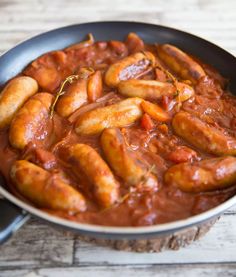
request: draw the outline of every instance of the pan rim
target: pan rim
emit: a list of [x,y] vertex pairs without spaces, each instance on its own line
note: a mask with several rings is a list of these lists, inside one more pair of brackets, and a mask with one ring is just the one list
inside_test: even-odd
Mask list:
[[231,207],[236,203],[236,195],[232,197],[226,201],[215,207],[200,214],[183,219],[167,223],[158,224],[149,226],[129,227],[124,226],[120,227],[112,226],[107,226],[91,224],[77,222],[65,219],[52,215],[24,202],[0,186],[0,192],[7,200],[21,208],[25,211],[37,217],[58,225],[71,228],[72,229],[85,232],[97,234],[130,235],[144,235],[171,232],[177,231],[183,229],[190,227],[194,225],[198,225],[213,218],[218,216],[226,210]]
[[106,21],[91,21],[80,23],[70,24],[56,28],[54,28],[44,32],[40,32],[35,35],[33,35],[21,40],[12,47],[11,48],[6,50],[1,53],[0,58],[1,59],[4,55],[8,53],[17,47],[33,39],[37,39],[39,37],[43,35],[46,35],[54,32],[61,31],[68,28],[72,28],[89,25],[108,24],[131,24],[144,25],[148,27],[148,26],[156,28],[164,28],[162,29],[173,31],[184,34],[188,36],[191,36],[206,43],[216,47],[220,50],[226,53],[233,58],[236,58],[236,56],[235,56],[227,50],[216,44],[210,40],[204,38],[191,32],[184,31],[180,29],[160,24],[148,23],[147,22],[135,21],[129,20],[131,21],[125,21],[119,20],[121,21],[104,20]]

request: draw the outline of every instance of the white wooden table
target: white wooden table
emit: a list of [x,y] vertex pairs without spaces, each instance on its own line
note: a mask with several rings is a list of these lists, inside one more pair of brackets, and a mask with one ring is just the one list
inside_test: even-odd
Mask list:
[[[0,277],[16,277],[23,276],[27,277],[94,276],[173,276],[236,276],[236,207],[225,213],[208,234],[201,240],[177,252],[169,251],[158,254],[144,254],[120,252],[106,248],[93,245],[79,241],[76,235],[72,233],[66,233],[48,226],[34,219],[30,220],[10,241],[0,248]],[[131,20],[148,22],[170,26],[188,31],[212,41],[236,55],[236,0],[193,0],[189,1],[179,0],[129,0],[113,1],[105,0],[68,0],[32,0],[0,0],[0,52],[5,51],[21,40],[44,31],[65,25],[82,22],[101,20]]]

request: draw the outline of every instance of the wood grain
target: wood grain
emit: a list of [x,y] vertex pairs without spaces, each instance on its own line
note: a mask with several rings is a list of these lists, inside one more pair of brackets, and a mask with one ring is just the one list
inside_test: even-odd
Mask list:
[[234,0],[229,0],[225,1],[215,0],[206,1],[202,0],[184,0],[160,1],[150,0],[146,1],[140,0],[136,1],[116,0],[112,1],[112,5],[110,5],[108,0],[99,1],[99,6],[95,0],[81,1],[72,0],[68,1],[62,0],[52,0],[49,5],[47,0],[38,0],[28,1],[11,0],[9,1],[1,1],[0,13],[1,17],[0,32],[1,43],[0,46],[0,51],[4,51],[12,46],[21,40],[44,31],[66,25],[89,21],[106,20],[123,20],[140,21],[166,25],[188,31],[207,39],[230,51],[235,54],[236,50],[235,38],[236,36],[236,18],[235,14],[236,10],[236,4]]
[[[16,277],[23,276],[28,277],[81,276],[114,276],[188,276],[236,276],[236,207],[227,211],[204,238],[177,252],[169,251],[157,254],[153,253],[146,254],[122,252],[80,241],[76,234],[59,230],[40,221],[33,219],[28,222],[13,238],[0,248],[0,277]],[[193,33],[215,43],[236,55],[236,2],[232,0],[168,0],[128,0],[115,0],[111,1],[103,0],[98,1],[94,0],[72,0],[68,1],[62,0],[0,0],[0,54],[20,41],[35,35],[41,32],[66,25],[84,22],[102,20],[124,20],[139,21],[165,25]]]
[[43,222],[33,219],[14,235],[5,245],[1,247],[0,258],[0,271],[9,268],[26,268],[33,269],[38,267],[71,266],[96,266],[105,264],[110,266],[123,265],[137,265],[144,264],[148,265],[159,264],[172,264],[219,263],[236,263],[235,249],[236,245],[235,233],[236,233],[235,215],[224,215],[215,225],[204,238],[179,251],[167,251],[160,253],[134,253],[119,251],[105,247],[99,246],[79,240],[77,235],[71,232],[65,232],[48,225]]
[[156,265],[148,266],[144,265],[128,266],[121,266],[107,267],[106,265],[93,267],[77,267],[65,268],[61,267],[49,268],[41,268],[34,270],[10,270],[2,271],[0,276],[3,277],[54,277],[58,276],[69,277],[85,277],[89,276],[104,277],[121,277],[119,276],[152,277],[157,276],[168,277],[172,276],[179,277],[196,277],[203,277],[216,276],[225,277],[229,276],[231,277],[235,276],[236,268],[236,264],[224,264],[218,265],[211,264],[207,265],[168,265],[168,267],[164,265]]

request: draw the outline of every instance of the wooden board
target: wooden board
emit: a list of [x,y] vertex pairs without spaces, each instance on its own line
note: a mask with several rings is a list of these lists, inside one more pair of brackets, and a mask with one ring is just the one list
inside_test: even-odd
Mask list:
[[145,266],[147,265],[129,266],[119,266],[109,267],[105,266],[85,267],[57,268],[59,267],[51,268],[40,268],[33,271],[31,270],[8,270],[2,273],[0,277],[53,277],[57,276],[70,277],[85,277],[89,276],[104,277],[121,277],[119,276],[152,277],[157,276],[168,277],[172,276],[179,277],[185,277],[194,276],[201,277],[218,276],[222,277],[231,276],[235,276],[236,268],[236,264],[228,264],[216,265],[210,264],[212,265],[175,265],[169,266],[161,265]]
[[[151,253],[143,254],[118,251],[84,242],[79,240],[76,234],[56,229],[44,223],[34,219],[30,220],[12,239],[0,248],[0,276],[5,277],[39,277],[63,276],[67,277],[76,276],[114,276],[194,276],[236,276],[236,207],[226,212],[207,235],[202,239],[185,248],[178,251],[168,251],[161,253]],[[232,0],[225,1],[219,0],[145,0],[118,0],[108,1],[82,0],[78,1],[52,0],[0,0],[0,54],[20,41],[44,31],[62,26],[76,23],[100,20],[130,20],[147,22],[165,25],[190,32],[212,41],[235,55],[236,51],[236,2]]]

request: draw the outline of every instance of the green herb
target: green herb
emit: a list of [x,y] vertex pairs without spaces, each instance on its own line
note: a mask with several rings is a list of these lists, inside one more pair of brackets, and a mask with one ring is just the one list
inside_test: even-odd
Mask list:
[[[130,187],[130,191],[121,197],[115,204],[100,211],[101,212],[105,212],[121,204],[131,196],[131,194],[137,191],[137,188],[135,187]],[[142,178],[141,184],[139,184],[139,186],[145,183],[148,177],[148,176],[151,172],[154,173],[156,172],[154,172],[155,166],[155,164],[154,164],[151,166],[150,167]]]
[[179,96],[180,92],[178,89],[177,89],[174,94],[173,96],[175,97]]
[[174,92],[174,97],[178,97],[180,93],[179,89],[178,91],[178,87],[177,85],[178,81],[177,78],[174,77],[173,74],[171,74],[168,70],[164,68],[160,65],[156,66],[156,68],[157,68],[164,72],[165,74],[165,75],[170,79],[166,81],[169,82],[173,84],[176,90],[175,94]]
[[152,61],[147,55],[146,52],[142,50],[143,51],[140,51],[147,59],[149,62],[151,67],[155,67],[155,64],[153,63],[153,59]]
[[63,96],[61,95],[65,94],[64,88],[66,84],[67,83],[68,83],[72,84],[73,82],[74,81],[79,79],[79,75],[72,75],[68,77],[63,81],[59,91],[56,94],[55,99],[51,106],[50,111],[50,118],[52,118],[54,113],[55,106],[60,96]]
[[88,67],[89,68],[81,68],[79,73],[76,75],[71,75],[69,76],[63,81],[59,90],[56,94],[55,99],[50,108],[50,118],[52,119],[54,113],[55,107],[56,104],[60,97],[61,96],[65,94],[65,92],[64,88],[67,83],[71,84],[75,81],[77,80],[84,79],[88,78],[94,71],[92,68]]
[[153,172],[155,168],[155,164],[153,164],[142,177],[142,180],[140,186],[144,184],[147,180],[149,176],[149,174]]
[[130,191],[123,196],[114,204],[100,211],[101,212],[105,212],[121,204],[127,199],[130,197],[131,193],[131,191]]

